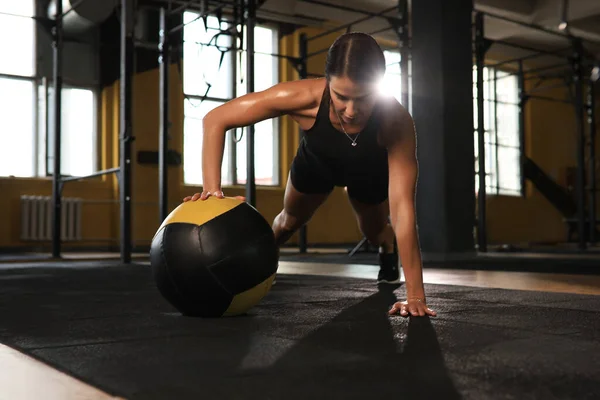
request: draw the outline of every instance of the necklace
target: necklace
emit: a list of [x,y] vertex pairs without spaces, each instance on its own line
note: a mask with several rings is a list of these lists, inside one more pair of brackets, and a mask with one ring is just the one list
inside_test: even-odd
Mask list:
[[357,144],[356,142],[361,132],[355,135],[354,139],[347,133],[339,115],[332,102],[330,103],[333,108],[337,118],[344,133],[352,143],[352,146],[356,148]]

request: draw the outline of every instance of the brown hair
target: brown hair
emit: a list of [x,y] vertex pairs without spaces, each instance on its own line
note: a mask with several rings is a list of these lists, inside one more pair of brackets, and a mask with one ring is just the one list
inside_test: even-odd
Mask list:
[[359,32],[351,32],[339,36],[329,49],[326,62],[325,71],[325,75],[328,82],[332,76],[346,76],[354,82],[359,83],[371,82],[379,80],[384,75],[386,68],[385,58],[382,50],[379,45],[372,36]]

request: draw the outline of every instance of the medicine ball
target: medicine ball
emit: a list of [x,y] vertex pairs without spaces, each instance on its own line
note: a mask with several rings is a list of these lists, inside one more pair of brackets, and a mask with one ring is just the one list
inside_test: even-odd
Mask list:
[[271,227],[259,212],[246,202],[233,198],[221,199],[210,197],[205,200],[184,202],[171,212],[159,227],[151,243],[150,258],[152,273],[159,291],[166,300],[185,316],[200,317],[219,317],[243,314],[260,302],[270,289],[277,270],[278,260],[278,251]]

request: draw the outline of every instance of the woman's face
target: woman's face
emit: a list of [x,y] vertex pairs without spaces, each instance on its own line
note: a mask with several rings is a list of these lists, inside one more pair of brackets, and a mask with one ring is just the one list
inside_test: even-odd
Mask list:
[[345,125],[360,125],[366,122],[370,116],[378,95],[378,86],[375,84],[359,84],[352,81],[346,77],[332,76],[329,83],[331,99],[335,109]]

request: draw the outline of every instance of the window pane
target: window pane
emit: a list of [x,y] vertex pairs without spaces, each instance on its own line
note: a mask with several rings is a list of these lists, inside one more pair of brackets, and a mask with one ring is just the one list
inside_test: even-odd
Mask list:
[[[63,88],[61,102],[61,175],[83,176],[97,171],[96,140],[96,122],[95,98],[93,90],[78,88]],[[48,172],[53,173],[54,123],[54,118],[52,106],[54,99],[53,90],[49,89],[49,94],[48,125],[50,134],[48,140]],[[46,152],[45,147],[40,147],[40,151]],[[42,136],[39,143],[44,143]]]
[[[5,56],[0,58],[0,73],[27,76],[33,76],[35,73],[35,22],[32,18],[7,15],[0,14],[0,46]],[[33,2],[27,1],[18,1],[0,0],[0,12],[13,13],[21,15],[33,15]]]
[[35,84],[29,81],[0,78],[0,176],[35,177],[34,149],[35,143],[34,139],[35,125],[34,104],[35,94],[34,96]]
[[[263,27],[256,27],[255,32],[255,91],[260,91],[270,88],[275,82],[274,77],[276,76],[277,66],[277,58],[267,55],[277,53],[277,51],[274,45],[274,31]],[[267,54],[259,54],[261,53],[267,53]]]
[[0,0],[0,12],[5,13],[18,15],[30,17],[34,16],[35,9],[34,0],[21,0],[17,1],[13,0]]
[[224,22],[219,24],[218,19],[212,16],[207,18],[207,26],[205,26],[203,18],[197,19],[198,14],[187,11],[184,15],[184,23],[188,23],[184,29],[184,55],[183,59],[184,91],[187,94],[202,96],[206,94],[209,96],[227,99],[232,97],[231,54],[228,49],[231,45],[231,36],[224,34],[220,34],[220,29],[227,29],[228,25]]
[[62,158],[61,163],[62,173],[67,175],[80,176],[91,174],[96,171],[96,119],[94,94],[92,90],[84,89],[69,88],[63,90],[62,100],[63,104],[62,119]]
[[[184,137],[183,154],[184,184],[203,185],[202,168],[202,159],[203,127],[202,120],[207,113],[223,103],[218,102],[194,100],[186,100],[184,108],[185,115],[184,120]],[[229,140],[226,140],[226,145],[222,165],[222,175],[221,184],[224,185],[231,183],[231,179],[228,167],[231,161],[229,156],[230,152]]]
[[[255,92],[264,90],[272,86],[278,82],[278,58],[269,55],[260,53],[276,54],[278,50],[276,46],[277,31],[267,27],[257,27],[255,29],[255,39],[254,43],[255,49],[255,71],[254,90]],[[246,70],[246,53],[244,50],[237,58],[238,65],[237,68],[237,78],[236,95],[238,97],[247,93]]]
[[[273,131],[274,123],[270,120],[266,120],[255,125],[255,147],[254,151],[255,157],[255,181],[257,185],[273,185],[277,184],[277,174],[274,170],[278,165],[277,161],[275,144],[274,129]],[[237,177],[238,183],[242,184],[246,183],[247,177],[247,167],[246,163],[247,159],[247,135],[245,129],[244,134],[241,140],[237,144]]]
[[[277,185],[279,181],[278,167],[279,163],[277,124],[277,119],[264,120],[255,125],[255,181],[257,185]],[[272,54],[277,52],[276,44],[277,31],[266,27],[257,27],[255,37],[255,91],[265,90],[278,82],[278,60],[272,56],[258,53],[262,52]],[[236,145],[236,175],[238,184],[245,184],[247,179],[247,149],[246,132],[244,128],[242,136],[241,130],[238,134],[242,138]],[[238,69],[238,76],[242,78],[237,80],[237,97],[246,93],[246,53],[243,51]]]
[[256,26],[254,34],[255,36],[255,52],[275,54],[274,47],[274,43],[276,38],[274,38],[274,31],[266,27]]
[[518,80],[515,76],[507,77],[508,73],[502,73],[498,72],[498,77],[502,79],[497,80],[496,88],[498,101],[505,103],[519,104],[519,97]]
[[[520,195],[521,175],[519,159],[520,155],[518,89],[518,82],[516,78],[508,73],[485,67],[483,72],[484,84],[484,108],[485,148],[486,188],[492,193],[515,195]],[[473,69],[474,122],[476,130],[478,125],[477,111],[476,68]],[[478,156],[477,139],[477,131],[475,131],[475,153],[476,161]],[[477,160],[475,167],[478,172],[478,165]],[[476,178],[476,187],[478,187],[478,178]]]
[[510,191],[519,192],[521,183],[520,178],[521,173],[520,168],[520,153],[519,149],[498,147],[498,157],[500,166],[499,181],[499,185],[502,189],[506,189]]
[[519,107],[514,105],[498,103],[497,105],[498,143],[501,145],[506,146],[519,147],[520,145],[519,130]]

